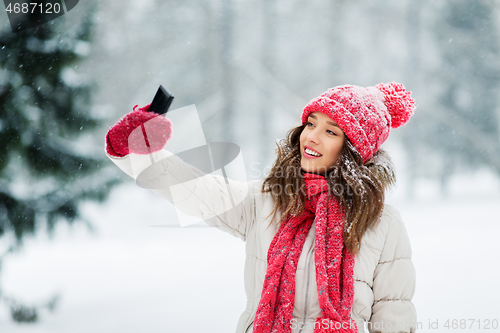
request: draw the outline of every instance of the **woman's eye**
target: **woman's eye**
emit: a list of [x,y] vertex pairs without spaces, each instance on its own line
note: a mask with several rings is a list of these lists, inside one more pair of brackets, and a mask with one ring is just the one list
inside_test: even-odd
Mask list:
[[311,122],[307,122],[307,126],[312,126],[313,124]]
[[336,135],[333,131],[329,130],[326,131],[330,134],[335,135]]

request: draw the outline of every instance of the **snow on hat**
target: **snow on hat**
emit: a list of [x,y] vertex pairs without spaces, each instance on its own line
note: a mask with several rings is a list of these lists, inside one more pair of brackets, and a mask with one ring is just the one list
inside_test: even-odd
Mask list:
[[376,152],[389,135],[390,128],[396,128],[406,123],[412,115],[415,108],[415,102],[411,97],[411,92],[405,90],[404,86],[400,83],[391,82],[386,84],[381,83],[373,87],[362,87],[351,85],[338,86],[330,89],[312,100],[305,106],[302,116],[302,124],[306,123],[310,112],[321,112],[327,115],[337,123],[363,158],[363,163],[369,160]]

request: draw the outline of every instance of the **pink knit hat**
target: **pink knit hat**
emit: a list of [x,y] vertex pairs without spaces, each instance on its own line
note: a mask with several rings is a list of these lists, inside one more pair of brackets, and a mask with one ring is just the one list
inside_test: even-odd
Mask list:
[[404,86],[399,83],[392,82],[387,84],[381,83],[373,87],[366,88],[352,85],[345,85],[332,88],[312,100],[305,106],[302,116],[302,124],[306,122],[310,113],[318,111],[327,115],[337,123],[363,158],[363,163],[369,160],[376,152],[389,135],[390,128],[396,128],[406,123],[412,115],[415,108],[415,102],[411,97],[411,92],[405,90]]

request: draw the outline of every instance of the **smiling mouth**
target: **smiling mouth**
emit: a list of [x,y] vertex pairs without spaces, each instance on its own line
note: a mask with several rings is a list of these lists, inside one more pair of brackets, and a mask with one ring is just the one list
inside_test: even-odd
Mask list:
[[307,148],[305,148],[305,152],[309,155],[317,157],[321,157],[322,155],[314,151]]

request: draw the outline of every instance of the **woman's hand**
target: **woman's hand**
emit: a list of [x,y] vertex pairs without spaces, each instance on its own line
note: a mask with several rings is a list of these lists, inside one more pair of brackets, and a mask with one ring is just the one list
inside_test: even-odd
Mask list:
[[[137,104],[134,108],[133,111],[127,114],[108,130],[106,137],[106,150],[108,154],[117,157],[123,157],[130,153],[143,154],[143,155],[161,150],[164,147],[171,136],[171,122],[162,115],[149,111],[150,104],[136,110]],[[142,126],[142,130],[134,130]]]

